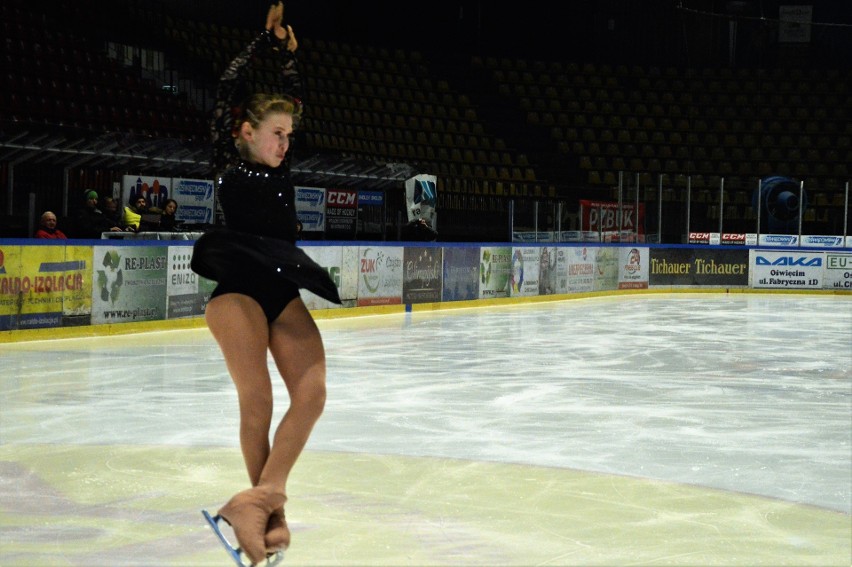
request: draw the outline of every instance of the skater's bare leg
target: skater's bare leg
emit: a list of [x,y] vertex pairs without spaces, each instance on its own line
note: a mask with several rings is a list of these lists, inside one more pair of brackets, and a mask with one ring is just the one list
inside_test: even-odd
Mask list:
[[241,294],[226,294],[212,299],[207,306],[205,316],[209,329],[217,341],[224,356],[226,364],[237,391],[240,411],[240,442],[251,485],[256,486],[269,455],[269,437],[273,408],[272,388],[267,361],[267,349],[269,341],[269,332],[266,317],[261,308],[253,299]]
[[219,510],[219,514],[232,526],[239,545],[254,564],[266,558],[265,536],[270,517],[276,510],[283,510],[285,493],[268,488],[263,489],[256,487],[270,451],[269,436],[272,413],[272,388],[267,364],[268,323],[262,309],[252,298],[239,294],[226,294],[210,300],[206,310],[206,318],[209,328],[219,344],[238,394],[240,413],[240,442],[250,482],[255,488],[238,493]]
[[[219,512],[233,526],[240,545],[254,562],[262,544],[267,552],[283,549],[289,545],[290,535],[284,516],[283,504],[286,500],[286,484],[291,470],[302,451],[315,424],[322,413],[325,401],[325,355],[320,333],[301,299],[292,300],[275,322],[268,326],[265,316],[254,300],[238,294],[227,294],[213,299],[208,305],[206,314],[208,326],[219,343],[238,393],[241,418],[240,438],[248,473],[254,489],[237,494]],[[272,411],[272,392],[266,359],[267,345],[284,380],[290,397],[290,407],[276,430],[271,449],[268,442]],[[273,504],[270,510],[263,502]]]
[[313,319],[301,299],[297,298],[290,302],[281,315],[270,327],[270,349],[276,365],[284,380],[289,394],[290,405],[275,433],[271,450],[260,477],[259,485],[273,487],[277,491],[286,494],[286,484],[291,470],[302,451],[316,422],[322,414],[326,397],[326,366],[324,349],[320,333]]
[[[324,349],[319,331],[301,299],[297,298],[288,304],[281,316],[270,327],[270,348],[277,367],[285,382],[290,398],[290,406],[275,433],[269,457],[262,471],[258,487],[269,488],[277,493],[286,495],[286,484],[291,470],[302,451],[316,422],[322,413],[326,397],[325,378],[326,370]],[[283,508],[274,513],[270,518],[265,539],[268,552],[286,548],[291,540]]]

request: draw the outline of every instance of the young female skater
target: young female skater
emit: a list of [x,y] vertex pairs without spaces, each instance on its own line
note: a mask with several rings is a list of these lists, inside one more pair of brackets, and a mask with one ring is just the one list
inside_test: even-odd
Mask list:
[[[325,403],[325,355],[320,333],[299,295],[300,286],[339,304],[337,290],[327,273],[295,245],[297,221],[294,189],[286,160],[289,140],[301,112],[295,54],[297,43],[291,27],[282,25],[283,6],[280,2],[269,9],[265,30],[234,59],[221,77],[213,125],[214,165],[218,176],[218,196],[227,227],[206,233],[196,243],[191,267],[198,273],[218,283],[206,308],[206,323],[219,345],[239,398],[241,448],[252,487],[233,496],[217,513],[231,525],[241,548],[254,564],[289,545],[290,535],[284,516],[287,478],[322,411]],[[273,407],[272,385],[267,360],[268,351],[284,381],[291,403],[269,443]],[[253,65],[273,61],[280,70],[281,84],[267,92],[250,92],[248,79]]]

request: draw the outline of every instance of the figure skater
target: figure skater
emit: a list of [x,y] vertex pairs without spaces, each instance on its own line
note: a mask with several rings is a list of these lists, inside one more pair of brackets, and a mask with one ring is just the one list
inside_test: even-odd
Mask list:
[[[300,298],[299,288],[305,288],[329,300],[340,304],[338,293],[327,272],[295,245],[297,234],[295,194],[286,157],[292,133],[301,113],[300,86],[295,54],[298,45],[291,26],[282,26],[283,6],[280,2],[269,9],[265,30],[230,63],[220,80],[212,125],[213,163],[218,175],[218,194],[226,226],[204,234],[195,244],[192,262],[193,271],[218,283],[206,308],[206,323],[219,345],[238,394],[240,417],[240,445],[252,487],[234,495],[217,514],[231,525],[243,551],[254,564],[289,545],[290,536],[284,513],[289,475],[324,407],[326,366],[323,342],[315,322]],[[290,405],[269,443],[273,410],[272,382],[266,357],[269,351],[289,393]],[[280,85],[268,92],[250,92],[248,78],[253,66],[274,61],[280,72]]]

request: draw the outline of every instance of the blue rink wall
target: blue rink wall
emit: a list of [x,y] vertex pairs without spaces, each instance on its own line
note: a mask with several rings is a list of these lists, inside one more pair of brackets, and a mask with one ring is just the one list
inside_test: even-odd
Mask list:
[[[308,307],[319,317],[410,309],[420,304],[449,307],[497,301],[538,300],[602,293],[689,290],[767,291],[790,290],[852,294],[852,248],[797,248],[691,245],[606,244],[494,244],[304,242],[299,245],[328,271],[337,286],[344,305],[333,305],[303,290],[302,297]],[[71,240],[62,243],[17,239],[0,241],[0,342],[59,336],[136,331],[148,322],[172,321],[171,327],[199,325],[215,283],[191,272],[192,241]]]

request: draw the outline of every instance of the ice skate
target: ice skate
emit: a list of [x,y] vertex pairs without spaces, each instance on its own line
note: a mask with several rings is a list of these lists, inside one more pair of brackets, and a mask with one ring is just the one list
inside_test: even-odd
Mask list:
[[[213,516],[206,510],[202,510],[203,515],[214,532],[236,565],[240,567],[251,567],[255,565],[240,548],[231,544],[220,528],[219,523],[223,519],[220,515]],[[268,552],[265,561],[261,564],[267,567],[273,567],[279,564],[283,559],[283,551]]]
[[[235,551],[242,551],[249,559],[253,565],[258,564],[266,558],[266,545],[265,538],[270,518],[274,512],[280,512],[283,520],[283,507],[286,497],[282,494],[273,493],[268,489],[255,487],[239,493],[232,497],[227,504],[220,509],[217,516],[214,520],[219,518],[223,519],[232,527],[239,546]],[[273,539],[273,543],[280,544],[283,536],[280,525],[276,523],[277,527]]]
[[282,551],[286,550],[290,543],[290,532],[286,520],[283,508],[273,512],[270,517],[267,526],[267,530],[264,539],[266,546],[267,553]]

